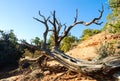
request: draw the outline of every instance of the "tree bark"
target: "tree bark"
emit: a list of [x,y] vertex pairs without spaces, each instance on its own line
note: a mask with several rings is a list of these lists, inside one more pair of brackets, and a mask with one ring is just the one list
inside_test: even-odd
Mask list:
[[[94,75],[96,72],[96,76],[98,74],[108,75],[106,74],[111,74],[115,73],[116,70],[120,68],[120,56],[116,56],[112,57],[108,56],[109,57],[100,60],[94,61],[89,61],[73,58],[75,57],[71,57],[64,53],[59,50],[59,46],[62,40],[65,38],[72,28],[79,24],[81,24],[87,26],[93,24],[100,25],[103,23],[98,21],[101,19],[101,18],[104,11],[104,9],[102,5],[102,10],[100,11],[99,9],[100,14],[99,17],[93,18],[94,19],[89,22],[79,21],[78,20],[78,10],[76,10],[76,15],[74,21],[71,25],[67,26],[64,23],[62,26],[61,22],[58,21],[56,17],[55,10],[52,15],[52,20],[50,20],[50,17],[46,18],[45,16],[41,15],[40,11],[39,14],[43,19],[44,20],[40,20],[37,18],[33,18],[36,20],[40,22],[45,25],[46,30],[45,31],[43,35],[44,39],[44,41],[43,45],[41,49],[27,43],[24,43],[27,45],[41,51],[41,50],[45,52],[45,54],[53,58],[57,61],[62,64],[66,67],[70,69],[78,72],[82,72],[82,73],[86,74],[90,75],[88,74]],[[54,35],[54,43],[55,43],[53,48],[51,49],[53,50],[48,49],[46,45],[47,45],[47,36],[49,31],[52,31]],[[60,32],[62,28],[63,26],[64,28],[64,29],[61,35],[60,36]],[[51,30],[49,25],[50,23],[53,27]]]

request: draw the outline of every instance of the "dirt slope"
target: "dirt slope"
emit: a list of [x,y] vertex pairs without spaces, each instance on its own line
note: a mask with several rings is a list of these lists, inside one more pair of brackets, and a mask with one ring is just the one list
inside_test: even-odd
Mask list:
[[73,49],[66,53],[69,55],[76,58],[85,59],[91,59],[97,56],[98,54],[97,55],[97,50],[100,44],[105,41],[105,34],[106,36],[106,40],[110,40],[113,39],[113,34],[106,34],[105,32],[101,32],[103,33],[100,33],[90,37],[86,40],[82,42],[77,46],[73,48]]

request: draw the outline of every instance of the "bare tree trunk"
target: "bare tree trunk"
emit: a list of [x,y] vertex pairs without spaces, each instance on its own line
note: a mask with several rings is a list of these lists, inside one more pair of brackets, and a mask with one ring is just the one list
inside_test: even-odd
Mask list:
[[[65,38],[72,28],[79,24],[81,24],[87,26],[93,24],[101,25],[103,23],[101,22],[99,23],[98,21],[100,20],[104,11],[104,9],[102,5],[102,10],[100,11],[99,9],[100,15],[100,16],[96,18],[95,18],[89,22],[79,21],[78,20],[78,10],[76,10],[76,16],[73,23],[71,25],[67,26],[64,23],[62,26],[61,22],[58,21],[56,17],[55,10],[52,15],[52,20],[50,20],[50,17],[47,18],[44,16],[39,12],[39,14],[43,19],[44,20],[37,19],[39,18],[33,18],[36,20],[44,24],[46,29],[43,35],[44,39],[44,41],[43,45],[41,49],[27,43],[24,43],[27,45],[31,47],[34,47],[35,49],[44,51],[46,55],[51,57],[55,59],[57,61],[62,64],[66,67],[70,69],[78,72],[82,72],[82,73],[90,75],[95,76],[94,74],[99,75],[103,74],[104,75],[114,74],[116,70],[120,69],[120,56],[110,57],[110,56],[106,58],[100,60],[94,61],[89,61],[73,58],[75,57],[71,57],[66,54],[65,54],[59,50],[59,46],[62,40]],[[49,31],[52,31],[54,35],[54,47],[51,49],[53,50],[47,49],[47,36]],[[61,28],[64,27],[64,30],[60,36],[60,34]],[[50,23],[53,27],[51,30],[49,25]]]

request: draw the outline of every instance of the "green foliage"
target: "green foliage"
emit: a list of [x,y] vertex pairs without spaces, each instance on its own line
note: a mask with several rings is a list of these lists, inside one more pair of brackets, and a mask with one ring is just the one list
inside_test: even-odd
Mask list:
[[115,42],[113,41],[109,42],[105,41],[107,42],[102,43],[98,49],[98,51],[97,49],[99,56],[100,54],[99,59],[100,59],[104,58],[108,56],[114,56],[115,54],[115,50],[116,48],[114,46]]
[[39,46],[41,46],[41,41],[39,37],[34,37],[36,38],[32,39],[32,41],[31,41],[34,45]]
[[117,46],[118,52],[117,52],[119,56],[120,54],[120,41],[118,41]]
[[120,49],[120,41],[118,41],[118,43],[117,48]]
[[22,52],[20,45],[20,44],[17,43],[17,39],[18,40],[14,33],[13,34],[13,30],[10,30],[10,32],[7,32],[7,33],[3,31],[0,31],[0,37],[1,35],[0,40],[0,66],[2,66],[10,64],[17,64],[18,62],[18,61],[22,55],[23,50]]
[[113,23],[109,22],[105,24],[106,25],[102,28],[102,32],[103,31],[107,30],[109,33],[115,33],[113,34],[118,33],[120,32],[120,21],[116,21]]
[[108,30],[108,27],[109,23],[108,22],[106,23],[105,24],[101,30],[102,31]]
[[48,41],[50,50],[54,45],[54,37],[53,33],[52,33],[49,38]]
[[42,51],[36,50],[35,51],[33,55],[33,58],[35,58],[39,56],[40,56],[41,52]]
[[85,29],[82,34],[81,40],[85,40],[89,37],[99,33],[102,31],[95,29]]
[[120,0],[108,0],[110,8],[111,8],[112,12],[111,16],[113,17],[111,18],[118,17],[120,16]]
[[29,56],[28,57],[34,58],[38,57],[41,53],[41,51],[36,50],[33,52],[29,51],[31,50],[27,48],[23,50],[25,51],[24,52],[23,57]]
[[[69,50],[71,49],[69,48],[72,48],[75,44],[76,42],[77,44],[78,40],[75,36],[71,36],[70,34],[67,36],[61,41],[60,46],[60,50],[66,52]],[[50,43],[49,48],[52,48],[54,45],[54,38],[53,34],[51,34],[49,39],[48,41],[49,45]]]
[[108,30],[108,32],[113,33],[119,33],[120,31],[120,0],[108,0],[111,11],[112,12],[108,14],[107,19],[108,20],[104,27],[103,26],[102,30]]
[[77,41],[77,38],[74,36],[68,35],[70,36],[65,37],[62,41],[60,45],[60,50],[64,51],[65,52],[69,51],[74,45]]
[[119,33],[120,31],[120,21],[119,21],[114,25],[115,24],[110,24],[111,28],[111,33]]
[[[71,36],[70,34],[64,38],[61,42],[60,46],[60,50],[64,51],[65,52],[69,51],[75,44],[76,42],[77,44],[78,40],[75,36]],[[101,30],[93,29],[85,29],[83,32],[83,34],[81,38],[81,40],[85,40],[89,37],[95,35],[93,34],[97,34],[101,32]],[[50,47],[54,46],[54,38],[53,34],[51,34],[48,42],[49,42],[50,46],[49,48],[52,48]]]
[[120,51],[118,51],[119,56],[120,55]]

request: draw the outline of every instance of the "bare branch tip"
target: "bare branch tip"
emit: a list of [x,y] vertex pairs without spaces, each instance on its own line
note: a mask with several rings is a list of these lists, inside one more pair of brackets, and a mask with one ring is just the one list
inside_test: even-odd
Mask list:
[[33,19],[37,20],[36,19],[38,18],[33,17]]
[[55,9],[53,12],[54,13],[56,13]]
[[104,11],[104,5],[102,3],[102,11]]
[[50,18],[50,15],[47,19],[47,22]]
[[77,14],[78,13],[78,9],[76,9]]
[[41,12],[39,10],[39,15],[41,15]]

